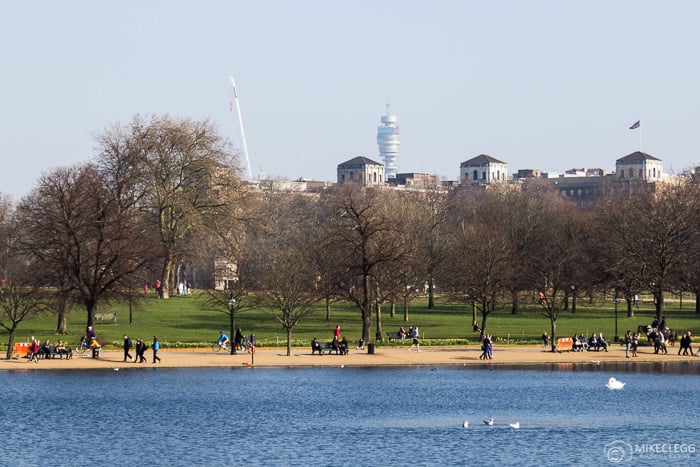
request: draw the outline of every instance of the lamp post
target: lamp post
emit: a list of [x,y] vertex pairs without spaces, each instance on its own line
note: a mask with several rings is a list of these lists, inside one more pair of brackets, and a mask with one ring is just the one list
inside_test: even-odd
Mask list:
[[236,301],[232,294],[228,302],[228,306],[230,314],[230,332],[231,338],[229,338],[229,344],[231,347],[231,355],[236,355],[236,347],[235,342],[230,339],[234,337],[234,321]]
[[618,302],[619,300],[618,295],[618,291],[616,288],[615,292],[614,307],[615,327],[614,338],[614,342],[619,342],[618,327]]

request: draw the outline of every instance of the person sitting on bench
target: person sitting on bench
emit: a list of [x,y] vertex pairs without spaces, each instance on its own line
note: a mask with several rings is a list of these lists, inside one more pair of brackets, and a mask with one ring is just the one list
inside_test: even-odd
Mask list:
[[318,355],[322,355],[322,350],[321,346],[316,337],[314,337],[311,343],[312,352],[312,356],[316,351],[320,354]]
[[339,347],[340,353],[344,355],[348,354],[348,345],[347,340],[344,336],[341,341],[339,343]]

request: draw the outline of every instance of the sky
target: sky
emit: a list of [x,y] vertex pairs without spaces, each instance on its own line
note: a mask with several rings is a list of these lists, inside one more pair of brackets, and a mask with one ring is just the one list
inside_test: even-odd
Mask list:
[[[336,1],[306,0],[18,1],[0,1],[0,192],[17,200],[31,191],[44,172],[89,161],[97,155],[96,136],[113,125],[129,123],[136,115],[163,115],[211,121],[239,152],[245,170],[237,112],[229,107],[234,95],[228,76],[235,77],[253,177],[336,181],[336,165],[360,155],[381,162],[376,141],[377,128],[388,103],[400,126],[401,142],[397,171],[428,173],[449,180],[458,180],[460,163],[483,153],[507,163],[510,174],[526,167],[559,173],[574,167],[614,170],[615,160],[640,149],[664,161],[664,172],[679,173],[700,163],[694,138],[700,118],[700,58],[700,1],[595,0],[368,0]],[[639,129],[628,129],[639,119]]]

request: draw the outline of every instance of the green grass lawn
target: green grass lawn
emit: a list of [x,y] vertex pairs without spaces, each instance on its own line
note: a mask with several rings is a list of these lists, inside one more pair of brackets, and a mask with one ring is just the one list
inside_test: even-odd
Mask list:
[[[205,298],[199,294],[185,297],[175,296],[167,300],[159,300],[149,297],[132,308],[131,319],[128,304],[114,304],[100,308],[99,312],[114,312],[117,316],[117,324],[96,324],[96,331],[100,340],[107,348],[120,346],[124,334],[150,342],[156,334],[165,348],[210,346],[217,338],[220,330],[228,332],[229,320],[227,313],[204,309]],[[382,334],[415,325],[420,327],[422,346],[476,344],[479,336],[471,330],[472,317],[470,305],[438,302],[434,310],[427,309],[427,299],[418,299],[411,303],[409,310],[409,320],[404,323],[402,310],[397,307],[397,316],[392,318],[388,304],[382,308]],[[302,320],[293,333],[293,346],[306,346],[314,336],[323,341],[330,341],[335,325],[340,325],[342,333],[354,348],[361,335],[362,328],[359,310],[350,304],[340,302],[332,304],[331,319],[326,321],[324,305],[319,304],[317,313]],[[544,331],[550,332],[549,319],[539,313],[537,305],[529,305],[517,315],[510,314],[510,306],[492,313],[488,317],[486,331],[492,335],[497,343],[524,344],[541,343],[540,337]],[[615,333],[615,314],[612,302],[593,305],[579,301],[576,313],[564,311],[557,323],[557,337],[566,337],[581,333],[588,337],[593,332],[601,332],[611,344]],[[286,345],[286,334],[283,328],[266,313],[259,310],[247,310],[236,314],[236,325],[247,335],[255,333],[259,347]],[[668,326],[679,331],[689,330],[695,335],[700,334],[700,316],[694,313],[694,302],[686,301],[681,309],[677,300],[666,303],[666,320]],[[16,336],[17,342],[26,342],[33,335],[42,340],[48,338],[55,342],[56,317],[51,314],[28,319],[21,323]],[[627,318],[625,307],[619,306],[617,316],[618,334],[622,337],[628,328],[633,331],[640,325],[650,324],[654,316],[653,305],[644,303],[633,318]],[[61,337],[70,344],[76,344],[85,329],[86,312],[76,308],[69,314],[68,327],[70,335]],[[8,332],[3,330],[0,345],[6,346]],[[371,337],[377,331],[374,313]],[[391,345],[385,342],[377,345]]]

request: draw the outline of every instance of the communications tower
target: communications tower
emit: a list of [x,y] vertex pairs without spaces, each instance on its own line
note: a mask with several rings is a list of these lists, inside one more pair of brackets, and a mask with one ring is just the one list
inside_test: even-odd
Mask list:
[[386,115],[381,117],[382,125],[378,127],[377,142],[379,149],[379,156],[383,159],[385,167],[385,180],[395,179],[397,175],[397,170],[396,159],[399,153],[400,138],[400,134],[396,116],[391,115],[389,109],[389,105],[387,102],[386,107]]

